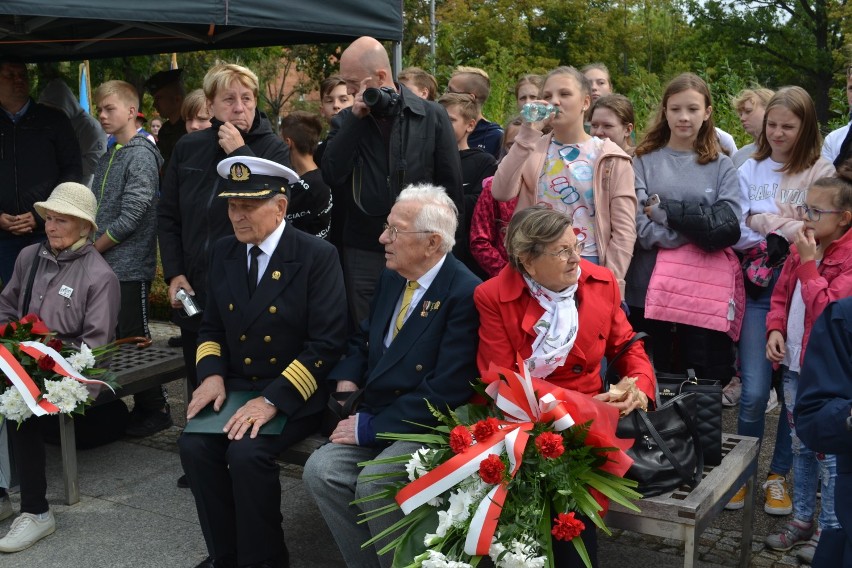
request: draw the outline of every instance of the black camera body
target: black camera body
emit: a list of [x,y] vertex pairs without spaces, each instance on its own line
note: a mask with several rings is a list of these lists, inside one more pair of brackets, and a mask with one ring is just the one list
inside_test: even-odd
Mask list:
[[400,103],[401,97],[397,92],[388,87],[382,87],[380,88],[366,88],[363,94],[363,101],[370,109],[371,113],[380,116],[387,116],[395,112]]

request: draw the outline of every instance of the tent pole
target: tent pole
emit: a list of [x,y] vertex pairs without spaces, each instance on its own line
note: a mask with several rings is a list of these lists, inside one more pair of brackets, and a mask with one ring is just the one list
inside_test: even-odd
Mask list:
[[393,69],[394,81],[396,81],[397,75],[401,71],[402,67],[402,41],[394,41],[393,44],[392,56],[393,62]]

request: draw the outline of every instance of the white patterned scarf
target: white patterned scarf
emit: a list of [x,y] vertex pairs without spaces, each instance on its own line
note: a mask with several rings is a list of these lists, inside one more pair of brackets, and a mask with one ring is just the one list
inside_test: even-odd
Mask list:
[[[533,343],[531,356],[525,361],[532,377],[545,378],[564,364],[575,342],[579,326],[579,317],[574,297],[578,286],[577,282],[562,292],[555,292],[542,286],[525,274],[524,279],[531,294],[544,310],[544,314],[533,326],[537,336]],[[580,272],[579,265],[577,269],[579,280]]]

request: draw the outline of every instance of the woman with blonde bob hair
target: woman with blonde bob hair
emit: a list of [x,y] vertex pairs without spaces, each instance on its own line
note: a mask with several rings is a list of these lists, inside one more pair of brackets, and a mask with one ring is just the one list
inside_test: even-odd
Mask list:
[[180,326],[188,379],[195,383],[195,350],[200,316],[186,317],[176,296],[177,290],[184,289],[200,306],[204,306],[209,253],[212,246],[219,238],[234,234],[228,217],[226,200],[212,198],[223,179],[216,172],[216,165],[226,157],[239,155],[265,158],[290,167],[289,149],[272,129],[268,118],[257,109],[258,78],[250,69],[234,64],[219,64],[210,69],[203,80],[203,89],[212,127],[185,134],[176,145],[164,173],[158,210],[158,234],[165,279],[169,286],[169,297],[172,301],[173,320]]

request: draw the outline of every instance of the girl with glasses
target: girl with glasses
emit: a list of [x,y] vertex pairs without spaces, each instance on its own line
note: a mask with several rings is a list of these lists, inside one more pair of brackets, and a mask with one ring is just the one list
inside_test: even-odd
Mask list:
[[[787,412],[780,418],[787,421],[792,433],[793,473],[793,518],[778,531],[766,537],[767,548],[786,550],[804,544],[796,553],[799,559],[811,565],[822,529],[840,529],[835,509],[836,456],[816,453],[803,445],[797,435],[793,416],[800,379],[799,375],[813,324],[829,303],[852,295],[852,235],[849,231],[852,220],[852,168],[841,167],[836,177],[818,179],[810,186],[804,205],[799,207],[803,224],[796,233],[791,250],[772,293],[770,310],[766,322],[767,328],[766,357],[775,365],[780,365],[783,377],[784,400]],[[816,496],[821,482],[822,494],[818,525],[815,521]]]
[[[780,89],[768,102],[755,153],[738,170],[743,216],[740,239],[735,248],[743,254],[744,281],[747,294],[745,313],[739,345],[741,396],[739,400],[738,434],[762,438],[764,433],[765,415],[772,385],[772,364],[766,357],[766,319],[774,286],[790,246],[803,224],[795,208],[806,203],[809,189],[817,179],[834,175],[834,166],[819,155],[822,141],[813,100],[803,88],[793,86]],[[792,502],[787,490],[786,477],[792,462],[790,430],[787,420],[779,420],[774,440],[775,448],[766,483],[764,511],[772,515],[788,515],[792,509]],[[744,507],[744,487],[727,506],[730,510]],[[729,386],[726,392],[736,398],[735,387]],[[782,417],[787,413],[786,404],[781,400]]]

